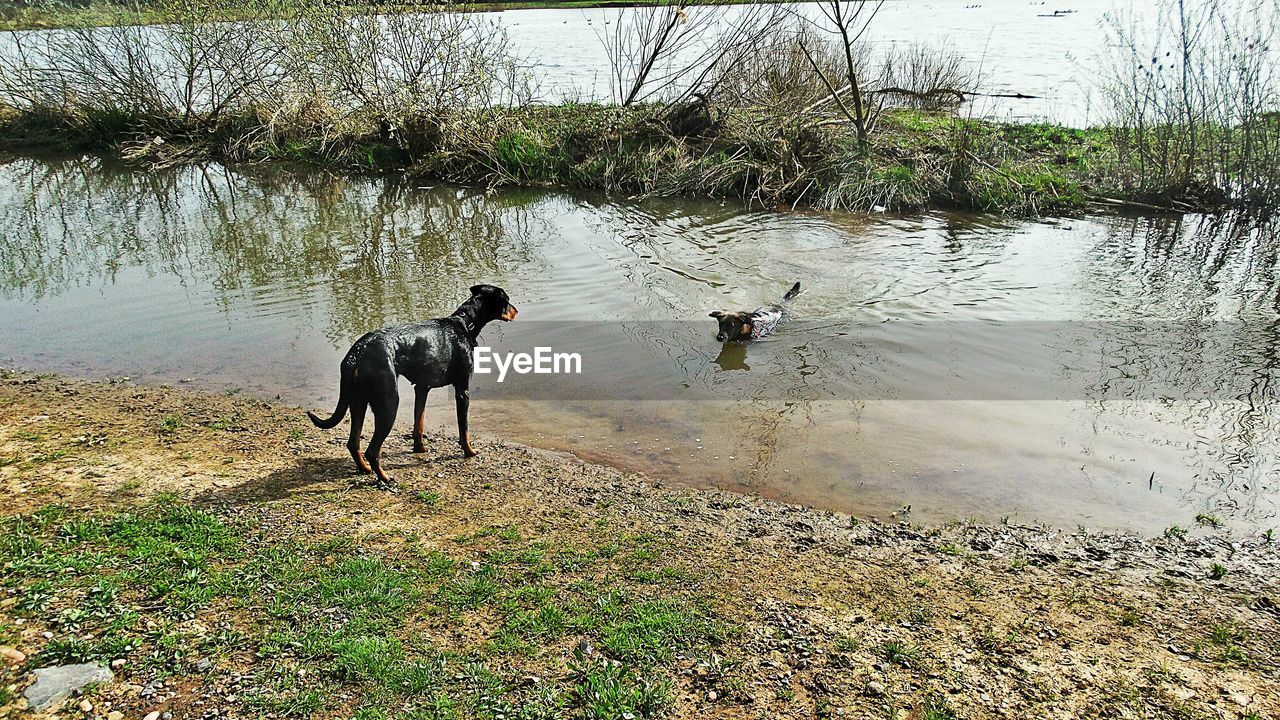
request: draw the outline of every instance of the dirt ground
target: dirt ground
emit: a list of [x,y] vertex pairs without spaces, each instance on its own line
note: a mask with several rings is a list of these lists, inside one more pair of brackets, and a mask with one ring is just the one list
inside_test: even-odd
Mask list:
[[[1154,538],[1024,526],[914,526],[907,515],[888,525],[729,493],[666,487],[645,478],[481,436],[476,459],[463,459],[452,438],[430,437],[426,454],[412,455],[406,426],[389,439],[383,461],[400,489],[393,494],[362,486],[344,446],[346,425],[327,433],[310,426],[300,410],[244,397],[6,372],[0,375],[0,488],[5,516],[31,513],[52,504],[80,513],[107,513],[137,507],[167,492],[223,518],[253,523],[260,538],[350,536],[363,551],[396,558],[408,541],[449,549],[447,541],[501,527],[551,548],[589,547],[608,537],[655,537],[677,583],[671,592],[697,588],[717,616],[735,628],[711,648],[678,648],[659,668],[673,685],[662,715],[678,718],[1103,718],[1280,718],[1280,540],[1235,537],[1209,522]],[[157,674],[130,660],[82,713],[72,700],[61,717],[141,717],[154,710],[180,717],[287,716],[288,711],[247,711],[233,691],[259,660],[252,652],[232,652],[214,667]],[[7,567],[0,616],[9,644],[27,659],[6,666],[10,712],[19,713],[21,695],[58,627],[47,613],[22,611],[26,583]],[[463,651],[492,634],[494,616],[480,612],[433,622],[441,645]],[[521,677],[527,662],[546,668],[566,656],[575,638],[561,635],[540,652],[494,656],[504,677]],[[334,686],[358,700],[359,681]],[[616,570],[606,562],[599,571],[606,580]]]

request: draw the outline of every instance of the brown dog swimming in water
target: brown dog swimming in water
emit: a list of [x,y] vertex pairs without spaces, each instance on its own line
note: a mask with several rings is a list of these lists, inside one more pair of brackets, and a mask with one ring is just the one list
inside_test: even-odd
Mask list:
[[796,282],[784,295],[779,303],[758,308],[750,312],[733,312],[719,311],[711,312],[709,316],[717,319],[719,326],[716,339],[721,342],[744,341],[758,339],[770,334],[786,314],[786,304],[800,293],[800,283]]
[[[492,320],[512,321],[518,315],[506,292],[498,286],[482,284],[470,288],[471,296],[450,317],[388,327],[368,333],[354,343],[340,364],[340,395],[334,414],[326,420],[307,412],[315,426],[326,429],[335,427],[350,409],[351,427],[347,446],[359,471],[374,474],[380,487],[389,488],[392,483],[380,466],[380,449],[394,424],[399,404],[398,376],[403,376],[415,385],[414,430],[414,452],[426,452],[423,440],[425,407],[429,389],[453,385],[460,445],[466,458],[476,455],[470,446],[468,431],[469,385],[473,369],[473,353],[479,333]],[[362,458],[359,451],[362,426],[366,409],[372,407],[376,429]]]

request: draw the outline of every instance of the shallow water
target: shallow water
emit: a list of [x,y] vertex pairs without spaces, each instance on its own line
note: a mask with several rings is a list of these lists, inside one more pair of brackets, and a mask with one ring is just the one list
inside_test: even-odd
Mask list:
[[[1277,244],[1263,232],[1190,218],[1100,216],[1079,220],[1016,222],[949,213],[871,219],[843,214],[751,212],[732,204],[682,200],[609,202],[598,196],[521,190],[494,192],[251,166],[231,170],[215,164],[155,172],[134,172],[101,160],[16,158],[0,164],[0,362],[7,366],[247,392],[329,411],[336,397],[338,361],[355,336],[381,325],[448,314],[476,281],[507,287],[521,312],[517,323],[487,328],[482,338],[499,350],[545,345],[583,355],[582,375],[475,377],[472,427],[479,439],[502,437],[644,471],[666,481],[747,490],[807,504],[880,517],[909,504],[913,520],[1012,519],[1155,531],[1211,511],[1241,529],[1272,526],[1280,506],[1276,396]],[[796,279],[806,287],[777,334],[749,347],[716,344],[710,309],[748,309],[774,300]],[[436,390],[428,408],[430,424],[451,431],[452,398]],[[414,462],[398,432],[388,446],[390,467]]]

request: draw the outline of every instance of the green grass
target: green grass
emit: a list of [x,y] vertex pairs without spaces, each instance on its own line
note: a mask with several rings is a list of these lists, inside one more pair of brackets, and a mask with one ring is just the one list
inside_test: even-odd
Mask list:
[[912,666],[919,658],[920,652],[918,647],[894,640],[883,642],[876,650],[876,655],[886,663],[908,667]]
[[172,435],[185,426],[185,418],[179,414],[172,414],[163,417],[158,425],[157,430],[161,435]]
[[937,695],[930,695],[926,699],[919,715],[920,720],[957,720],[957,716],[943,696]]
[[1198,655],[1211,655],[1210,650],[1217,662],[1225,666],[1246,668],[1251,666],[1252,662],[1243,646],[1244,642],[1248,639],[1248,632],[1243,628],[1234,624],[1218,624],[1211,628],[1207,646],[1198,642],[1194,646]]
[[1195,519],[1196,523],[1203,526],[1216,527],[1221,527],[1224,523],[1220,518],[1212,514],[1202,512],[1196,515]]
[[938,551],[943,554],[959,557],[968,557],[972,554],[968,549],[953,543],[948,542],[942,544],[938,547]]
[[246,429],[243,423],[243,418],[238,412],[231,415],[218,417],[206,424],[212,429],[224,432],[242,432]]
[[[411,544],[394,558],[369,551],[362,543],[340,535],[317,542],[269,536],[250,518],[225,519],[167,496],[130,512],[94,513],[55,507],[4,519],[0,529],[0,565],[6,568],[2,585],[17,592],[15,607],[52,634],[32,662],[61,663],[128,658],[130,670],[164,676],[189,672],[200,658],[228,663],[248,652],[253,658],[242,699],[246,713],[304,718],[335,711],[332,698],[340,693],[357,699],[356,717],[650,718],[659,716],[674,696],[667,668],[677,649],[710,655],[734,630],[715,615],[710,599],[690,589],[694,577],[685,571],[663,572],[672,567],[655,538],[617,535],[594,547],[558,547],[509,527],[484,529],[466,537],[461,557]],[[564,663],[562,648],[584,641],[599,650]],[[470,626],[475,638],[463,643],[442,643],[440,637]],[[547,680],[534,686],[521,681],[531,668]]]

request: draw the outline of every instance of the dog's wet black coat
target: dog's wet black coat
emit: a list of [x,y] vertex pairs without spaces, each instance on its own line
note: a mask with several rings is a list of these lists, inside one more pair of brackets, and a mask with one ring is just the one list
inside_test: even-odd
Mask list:
[[[341,362],[340,393],[337,407],[331,417],[324,419],[307,412],[314,425],[327,429],[336,426],[350,409],[351,429],[347,446],[359,470],[374,473],[380,486],[389,486],[390,480],[380,467],[380,449],[395,422],[399,401],[396,376],[403,376],[415,385],[414,452],[423,452],[424,412],[429,389],[450,385],[454,388],[460,445],[467,458],[476,454],[470,446],[468,434],[469,383],[473,368],[473,353],[479,333],[492,320],[513,320],[518,312],[503,289],[492,285],[477,285],[470,288],[472,296],[449,317],[387,327],[368,333],[357,340]],[[373,408],[375,431],[363,456],[358,452],[364,417],[367,408]]]
[[709,316],[717,319],[718,323],[717,341],[723,342],[744,341],[767,336],[784,316],[786,304],[800,293],[800,283],[796,282],[784,295],[778,304],[764,306],[750,312],[733,312],[719,311],[711,312]]

